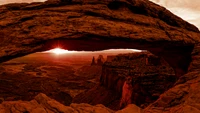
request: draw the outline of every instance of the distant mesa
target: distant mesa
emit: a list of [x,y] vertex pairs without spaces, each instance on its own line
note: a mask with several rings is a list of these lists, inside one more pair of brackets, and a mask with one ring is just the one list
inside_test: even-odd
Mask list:
[[94,55],[92,61],[91,66],[96,65],[102,66],[105,61],[105,58],[104,60],[103,55],[99,55],[96,61]]

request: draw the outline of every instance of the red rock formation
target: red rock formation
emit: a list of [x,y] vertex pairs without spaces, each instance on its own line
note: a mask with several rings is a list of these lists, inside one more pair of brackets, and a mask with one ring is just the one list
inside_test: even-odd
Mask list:
[[[106,106],[110,106],[110,108],[114,109],[119,109],[119,104],[120,106],[119,100],[122,98],[125,98],[123,104],[124,102],[125,104],[124,108],[127,104],[125,103],[130,103],[130,102],[136,104],[136,105],[145,107],[150,103],[151,103],[156,100],[159,96],[161,94],[168,89],[175,83],[176,77],[172,67],[170,67],[168,63],[161,58],[160,61],[161,65],[147,65],[146,62],[146,56],[152,56],[153,58],[153,55],[147,52],[143,52],[141,53],[125,54],[115,56],[111,61],[104,63],[103,67],[102,68],[102,74],[100,79],[100,83],[101,87],[104,87],[110,91],[114,95],[109,95],[105,98],[100,97],[101,94],[98,88],[100,87],[98,87],[94,88],[90,91],[83,93],[76,97],[73,101],[76,103],[76,102],[81,103],[81,102],[93,104],[97,104],[100,102]],[[132,91],[125,88],[123,88],[126,76],[128,76],[129,75],[133,76],[132,77],[135,82],[132,87],[133,87]],[[123,94],[131,94],[131,92],[133,92],[131,96],[127,97],[125,96],[123,97]],[[114,108],[113,107],[112,102],[115,100],[116,107]],[[113,98],[110,100],[106,100],[106,104],[104,100],[104,99],[108,99],[106,98]],[[94,97],[93,95],[95,91],[100,93],[95,93]],[[101,90],[101,92],[106,92],[105,90]],[[99,99],[102,101],[95,101]],[[89,100],[93,100],[92,102]]]
[[96,65],[95,57],[93,57],[91,65]]
[[146,65],[156,65],[154,66],[159,65],[161,64],[161,60],[160,57],[158,57],[154,55],[147,55],[146,60]]
[[49,1],[42,3],[20,4],[9,4],[0,6],[0,32],[2,40],[0,44],[0,62],[35,52],[51,49],[55,47],[59,44],[65,49],[72,50],[100,50],[114,48],[135,48],[144,50],[148,50],[156,55],[164,57],[169,64],[175,69],[177,77],[186,73],[190,60],[190,54],[193,48],[194,43],[199,40],[200,35],[198,29],[194,26],[174,15],[166,9],[146,0],[137,0],[133,1],[125,0],[114,1],[106,0],[82,1],[78,0],[74,0],[70,3],[66,2],[65,4]]
[[102,86],[93,86],[95,87],[85,92],[78,95],[73,99],[73,103],[88,103],[92,105],[100,104],[100,103],[114,110],[118,110],[119,109],[120,95],[119,93],[115,91]]
[[97,59],[97,63],[95,60],[95,57],[93,57],[91,65],[97,65],[102,66],[105,61],[103,57],[103,55],[99,55]]
[[98,65],[102,66],[105,61],[103,57],[103,55],[99,55],[97,59],[97,65]]
[[200,45],[198,44],[197,44],[194,49],[192,53],[192,61],[190,64],[188,71],[188,73],[179,78],[175,85],[167,91],[161,95],[157,101],[153,103],[144,110],[144,113],[161,113],[165,112],[168,113],[172,112],[181,113],[191,113],[200,112],[199,108],[200,108],[198,105],[200,104],[199,99],[200,98],[199,91],[200,86],[199,79],[200,81],[199,71],[200,67],[199,69],[200,59],[199,60],[200,52]]
[[127,76],[122,88],[122,95],[120,101],[120,108],[124,108],[125,107],[129,104],[132,104],[132,97],[134,92],[133,91],[133,86],[132,82],[133,84],[133,80],[132,76]]
[[130,104],[125,108],[114,113],[143,113],[143,110],[137,106],[133,104]]
[[54,100],[48,97],[44,94],[40,93],[34,99],[30,101],[4,101],[4,102],[0,104],[0,113],[70,113],[75,113],[79,112],[83,113],[92,112],[98,113],[103,112],[109,113],[113,113],[115,112],[111,110],[102,105],[90,106],[92,105],[84,104],[76,104],[74,103],[69,106],[65,106]]
[[[1,39],[0,46],[0,62],[3,62],[13,58],[40,51],[52,49],[59,44],[65,49],[72,50],[97,50],[121,48],[148,50],[156,55],[164,58],[174,70],[177,77],[180,77],[178,84],[162,95],[160,97],[154,104],[145,109],[145,112],[192,112],[198,112],[199,107],[199,65],[199,48],[200,34],[197,28],[180,18],[176,16],[166,9],[147,0],[121,0],[117,1],[107,0],[92,0],[94,1],[86,0],[82,1],[78,0],[73,0],[71,3],[61,4],[61,2],[56,2],[48,1],[44,3],[33,3],[29,4],[25,3],[21,4],[9,4],[0,6],[0,34]],[[104,77],[105,79],[101,81],[106,88],[116,88],[115,90],[120,91],[120,88],[113,86],[121,86],[122,81],[116,82],[120,78],[113,75],[111,75]]]
[[115,58],[114,54],[113,56],[107,56],[107,57],[106,61],[109,62],[110,62]]

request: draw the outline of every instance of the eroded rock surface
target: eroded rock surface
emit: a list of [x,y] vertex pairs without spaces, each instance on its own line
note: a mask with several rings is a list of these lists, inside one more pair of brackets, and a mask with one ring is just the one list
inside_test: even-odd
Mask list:
[[125,108],[114,113],[143,113],[143,110],[137,106],[133,104],[130,104]]
[[[1,36],[0,49],[0,62],[8,60],[12,58],[21,56],[39,51],[51,49],[59,44],[62,47],[69,50],[98,50],[120,48],[134,48],[148,50],[157,55],[163,56],[175,70],[178,77],[186,73],[190,60],[190,54],[193,48],[193,44],[200,40],[199,30],[194,26],[171,13],[166,9],[147,0],[119,0],[115,1],[111,0],[92,0],[94,1],[86,0],[74,0],[71,2],[60,2],[56,0],[51,0],[43,3],[19,4],[9,4],[0,6],[0,32]],[[173,56],[173,59],[169,58]],[[183,52],[183,48],[185,48]]]
[[86,113],[90,112],[95,113],[113,113],[115,112],[111,110],[102,105],[90,106],[92,105],[86,104],[72,104],[69,106],[65,106],[54,100],[48,97],[44,94],[40,93],[34,99],[30,101],[4,101],[4,102],[0,104],[0,112],[3,113]]
[[[39,51],[51,49],[55,47],[58,43],[64,48],[70,50],[96,50],[120,48],[134,48],[148,50],[154,54],[163,57],[175,71],[176,76],[181,77],[177,82],[176,85],[160,96],[158,100],[143,110],[147,113],[164,112],[184,112],[188,113],[195,112],[199,112],[199,97],[199,63],[199,45],[198,45],[200,38],[199,30],[194,26],[174,15],[164,8],[146,0],[121,0],[117,1],[105,0],[84,1],[78,0],[74,0],[71,2],[62,3],[52,0],[44,3],[18,4],[11,4],[0,6],[0,36],[1,40],[0,45],[0,62],[3,62],[13,58]],[[45,109],[41,106],[45,106],[53,112],[58,112],[58,110],[65,112],[66,110],[74,112],[74,109],[70,107],[59,106],[60,109],[52,109],[47,106],[53,106],[53,108],[57,108],[58,103],[56,102],[51,103],[51,101],[46,104],[46,101],[34,112],[45,112]],[[6,107],[13,108],[9,110],[26,112],[30,107],[26,108],[29,102],[27,102],[20,104],[18,109],[16,109],[17,104],[14,102],[3,102],[0,107],[4,108]],[[36,99],[30,102],[39,104]],[[6,112],[7,109],[1,109],[1,112]],[[33,105],[34,108],[37,107]]]
[[88,103],[94,105],[100,103],[112,109],[119,109],[119,102],[121,98],[122,91],[122,87],[124,83],[126,76],[131,75],[134,81],[133,87],[137,87],[134,85],[139,84],[139,89],[143,89],[141,91],[134,89],[134,93],[136,93],[140,95],[142,95],[136,99],[138,100],[130,100],[136,104],[136,105],[144,108],[145,107],[149,104],[155,101],[163,92],[167,90],[173,86],[177,78],[176,79],[175,73],[172,67],[170,67],[168,63],[162,58],[156,56],[148,52],[140,52],[142,53],[137,53],[125,54],[114,56],[108,56],[108,61],[104,63],[103,67],[102,68],[102,74],[100,80],[100,86],[96,87],[93,88],[85,93],[82,93],[75,97],[74,102],[77,103]]
[[163,112],[168,113],[172,112],[179,113],[198,113],[200,112],[199,108],[200,110],[199,104],[200,106],[200,94],[199,96],[200,89],[199,91],[200,87],[199,67],[200,61],[199,57],[200,55],[200,45],[198,44],[197,44],[194,49],[192,53],[192,61],[190,64],[189,70],[188,73],[181,77],[177,82],[174,87],[170,89],[166,92],[162,94],[158,100],[149,106],[143,111],[146,113],[161,113]]
[[49,97],[42,93],[39,93],[34,99],[30,101],[4,101],[4,102],[0,104],[0,112],[3,113],[142,113],[142,109],[133,104],[131,104],[124,109],[116,112],[100,104],[94,106],[84,103],[79,104],[73,103],[69,106],[65,106],[61,104],[53,99],[49,98]]

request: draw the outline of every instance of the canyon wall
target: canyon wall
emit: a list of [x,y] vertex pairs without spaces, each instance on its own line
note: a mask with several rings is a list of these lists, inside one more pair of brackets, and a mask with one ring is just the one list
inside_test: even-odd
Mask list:
[[[145,95],[145,97],[143,97],[148,99],[148,103],[145,99],[143,100],[139,97],[137,101],[140,101],[140,104],[137,106],[141,106],[145,107],[144,104],[147,106],[148,104],[153,102],[154,101],[165,91],[172,87],[175,82],[177,78],[176,79],[175,73],[172,67],[170,67],[168,63],[162,58],[156,56],[148,52],[143,52],[139,53],[135,53],[125,54],[114,56],[108,56],[108,61],[106,61],[102,67],[102,74],[100,78],[100,85],[97,90],[95,88],[91,91],[78,95],[74,100],[75,103],[89,103],[94,105],[100,103],[110,107],[111,109],[115,104],[115,108],[118,107],[122,92],[122,87],[124,83],[126,76],[131,75],[136,84],[139,83],[141,88],[145,91],[146,91],[146,94],[142,94],[140,95]],[[103,97],[100,98],[99,95],[100,95],[106,91],[102,91],[94,95],[96,96],[91,96],[95,92],[99,91],[100,88],[99,87],[103,87],[113,93],[111,94],[113,95],[106,95],[109,97],[105,98]],[[94,100],[99,100],[98,99],[103,101],[96,101]],[[106,98],[113,98],[109,100],[109,99]],[[105,102],[104,99],[107,99]],[[112,102],[114,101],[115,103]]]
[[175,81],[176,77],[173,68],[169,66],[169,64],[162,58],[158,57],[157,59],[157,61],[151,62],[152,58],[153,57],[157,57],[157,56],[154,55],[148,52],[143,52],[141,53],[137,53],[125,54],[114,56],[113,60],[111,61],[106,62],[103,66],[101,79],[100,80],[100,84],[110,89],[113,89],[120,93],[122,92],[121,90],[126,76],[131,75],[135,81],[141,82],[141,85],[145,87],[144,88],[145,90],[149,90],[150,95],[158,95],[164,91],[165,91],[165,88],[169,88]]
[[160,96],[158,100],[157,100],[146,108],[144,109],[144,113],[168,113],[172,112],[179,113],[196,113],[200,112],[200,106],[199,108],[200,101],[199,103],[200,97],[199,93],[200,79],[199,72],[200,72],[199,68],[200,60],[199,58],[200,54],[200,45],[198,44],[197,44],[194,49],[191,55],[192,55],[192,61],[190,64],[188,71],[188,73],[179,78],[174,86]]

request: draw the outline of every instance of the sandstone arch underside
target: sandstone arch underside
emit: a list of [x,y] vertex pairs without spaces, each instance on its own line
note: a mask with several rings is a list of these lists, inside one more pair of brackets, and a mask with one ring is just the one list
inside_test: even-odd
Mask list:
[[97,1],[99,0],[89,1],[74,0],[71,2],[67,2],[63,3],[55,0],[50,0],[43,3],[33,3],[29,4],[25,3],[21,4],[9,4],[0,6],[0,35],[1,39],[0,46],[0,62],[4,62],[13,58],[18,57],[32,53],[51,49],[58,46],[58,45],[65,49],[72,50],[77,50],[94,51],[98,50],[124,48],[148,50],[156,55],[161,56],[174,68],[177,76],[180,76],[186,73],[190,62],[191,62],[191,53],[196,43],[198,43],[200,35],[198,29],[194,26],[174,15],[166,9],[146,0],[126,0],[112,1],[107,0]]

